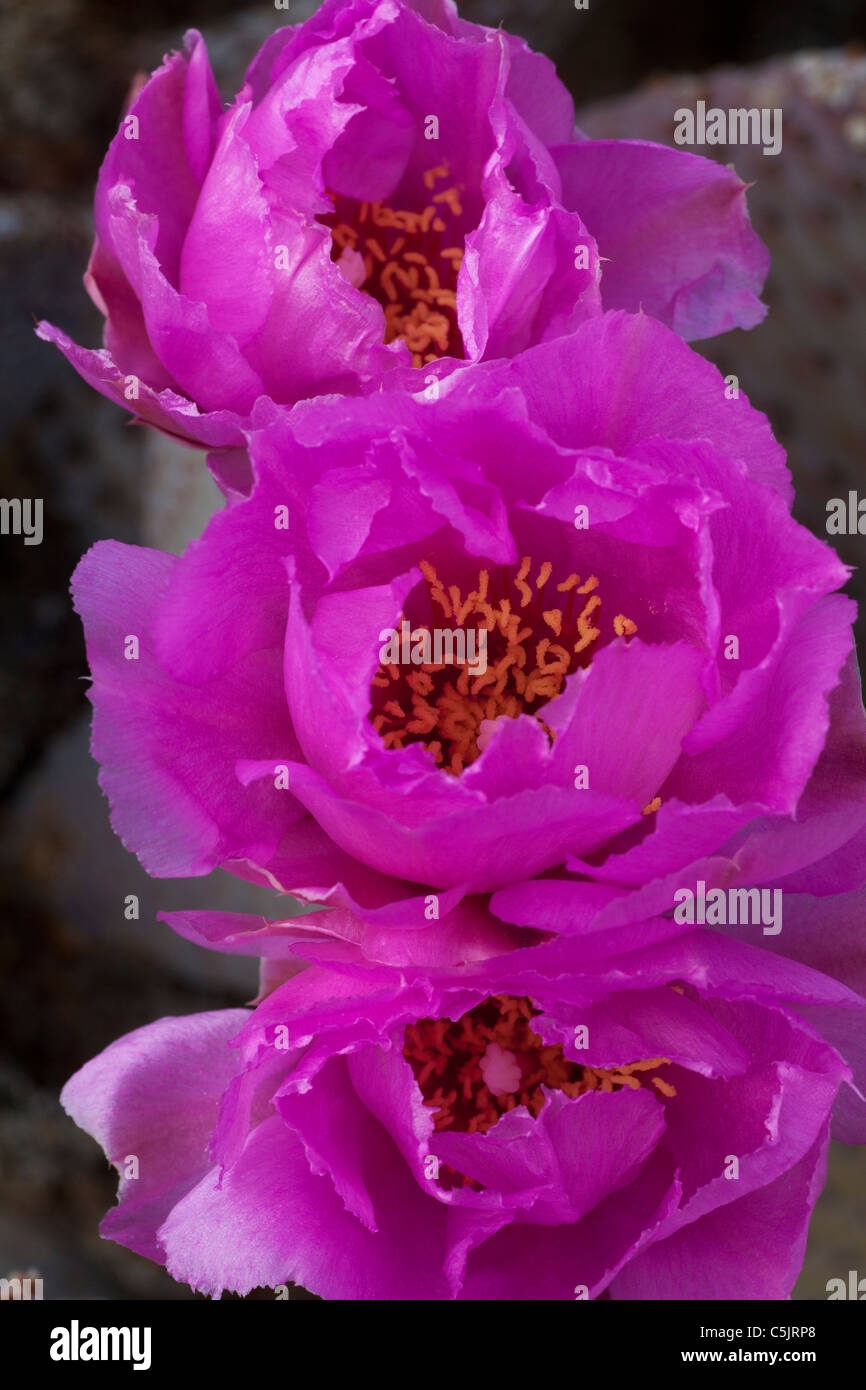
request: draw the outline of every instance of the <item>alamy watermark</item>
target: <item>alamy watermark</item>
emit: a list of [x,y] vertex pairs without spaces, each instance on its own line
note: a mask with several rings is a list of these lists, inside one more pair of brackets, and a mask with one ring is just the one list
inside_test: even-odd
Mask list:
[[56,1326],[51,1332],[50,1358],[55,1361],[120,1361],[131,1362],[134,1371],[151,1369],[151,1341],[152,1331],[150,1327],[110,1327],[80,1326],[78,1319],[73,1319],[69,1326]]
[[686,887],[674,891],[674,920],[679,924],[716,926],[739,925],[763,926],[763,935],[778,935],[782,928],[782,890],[763,888],[712,888],[707,892],[706,881],[698,880],[695,891]]
[[678,146],[735,145],[763,145],[763,155],[778,155],[782,149],[782,110],[778,108],[732,108],[728,110],[712,107],[708,109],[705,101],[699,100],[694,111],[689,108],[679,108],[674,114],[674,141]]
[[37,1275],[35,1270],[30,1270],[23,1274],[12,1274],[4,1278],[0,1278],[0,1301],[29,1301],[34,1300],[41,1301],[43,1297],[43,1279]]
[[828,535],[866,535],[866,498],[861,499],[855,490],[849,490],[847,499],[833,498],[827,501],[826,506],[827,516],[825,526]]
[[40,545],[43,538],[43,499],[17,498],[1,498],[0,503],[0,535],[9,535],[24,536],[24,545]]
[[379,658],[382,665],[454,665],[467,668],[472,676],[484,674],[487,669],[487,630],[442,629],[412,628],[409,622],[404,620],[399,631],[390,627],[379,632],[380,647]]
[[825,1284],[828,1301],[847,1300],[862,1301],[866,1300],[866,1278],[860,1278],[858,1271],[849,1269],[847,1281],[840,1277],[832,1278]]

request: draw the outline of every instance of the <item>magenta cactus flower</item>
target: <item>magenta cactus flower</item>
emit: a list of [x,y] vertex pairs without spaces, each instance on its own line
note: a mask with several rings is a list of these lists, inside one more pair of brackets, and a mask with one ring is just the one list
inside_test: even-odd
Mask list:
[[360,1300],[780,1299],[788,1297],[801,1264],[808,1221],[824,1176],[829,1116],[850,1075],[837,1053],[798,1016],[803,1009],[861,1021],[864,1001],[819,973],[702,930],[645,945],[625,931],[614,954],[603,956],[592,937],[555,940],[459,969],[372,967],[352,944],[325,941],[302,930],[269,941],[271,977],[256,1008],[164,1019],[113,1043],[66,1084],[62,1103],[122,1173],[118,1204],[103,1221],[102,1234],[165,1266],[174,1278],[210,1295],[296,1281],[326,1298]]
[[[865,821],[861,762],[842,773],[828,733],[832,696],[847,740],[860,737],[840,682],[852,649],[853,603],[835,592],[848,576],[834,552],[791,519],[787,469],[765,419],[742,397],[729,400],[719,373],[652,318],[616,314],[589,321],[570,337],[530,350],[514,362],[458,370],[435,401],[403,389],[330,404],[260,410],[250,440],[257,481],[251,497],[217,516],[181,559],[104,542],[83,559],[73,582],[93,672],[94,748],[119,834],[155,876],[201,874],[221,865],[317,900],[342,885],[340,901],[395,911],[394,925],[423,926],[423,897],[446,893],[451,903],[564,871],[590,907],[638,886],[651,897],[649,916],[672,907],[670,877],[734,844],[763,845],[809,810],[811,835],[783,834],[774,857],[735,851],[750,873],[792,871],[840,847]],[[127,660],[125,636],[135,635],[138,660]],[[835,783],[823,785],[827,757]]]
[[328,0],[308,22],[274,33],[254,60],[234,104],[222,109],[203,42],[194,31],[138,91],[102,165],[95,201],[96,241],[85,284],[105,318],[104,349],[84,350],[48,323],[38,328],[95,388],[172,436],[226,454],[218,468],[230,469],[257,400],[288,404],[320,394],[369,392],[401,365],[445,375],[460,363],[506,357],[569,332],[605,308],[648,311],[689,339],[756,324],[765,312],[758,298],[769,257],[748,223],[744,186],[734,173],[702,158],[642,141],[590,141],[575,131],[572,101],[547,60],[508,34],[461,21],[451,0]]

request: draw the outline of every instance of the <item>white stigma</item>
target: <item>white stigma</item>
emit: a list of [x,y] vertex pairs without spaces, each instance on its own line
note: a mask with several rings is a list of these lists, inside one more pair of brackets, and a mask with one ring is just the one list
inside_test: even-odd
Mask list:
[[502,1049],[497,1043],[490,1043],[480,1061],[480,1067],[485,1084],[493,1095],[510,1094],[517,1092],[520,1086],[522,1074],[515,1056],[512,1052]]

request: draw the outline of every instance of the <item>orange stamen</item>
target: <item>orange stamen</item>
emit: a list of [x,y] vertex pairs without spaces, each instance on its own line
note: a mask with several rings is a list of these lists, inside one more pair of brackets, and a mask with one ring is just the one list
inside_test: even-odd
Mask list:
[[631,619],[621,614],[617,614],[614,619],[614,629],[617,636],[632,636],[637,630],[637,626]]
[[[445,660],[401,671],[393,663],[379,668],[371,684],[374,725],[389,748],[404,748],[407,743],[421,741],[433,752],[439,766],[456,776],[480,756],[483,723],[531,712],[539,721],[552,742],[554,735],[538,716],[541,707],[562,694],[568,674],[588,664],[591,646],[601,637],[599,579],[593,574],[582,584],[576,572],[556,585],[557,592],[569,595],[566,608],[541,609],[541,594],[553,576],[553,564],[545,559],[531,582],[532,557],[524,555],[515,573],[499,572],[494,596],[490,569],[481,569],[475,587],[465,593],[459,584],[444,585],[433,565],[423,559],[420,564],[431,604],[457,632],[467,633],[466,660],[457,661],[452,651]],[[613,630],[620,636],[623,622],[636,631],[636,624],[618,614]],[[586,598],[583,607],[575,617],[572,590]],[[486,642],[486,669],[478,669],[481,638]],[[431,635],[432,624],[412,626],[412,633]],[[658,807],[651,802],[646,814]]]
[[445,355],[463,357],[463,345],[457,319],[457,281],[463,258],[463,247],[452,243],[463,238],[463,209],[458,185],[432,191],[450,173],[446,162],[426,171],[422,179],[431,199],[421,211],[394,208],[382,202],[360,203],[343,195],[332,195],[335,212],[321,219],[332,231],[332,258],[336,261],[347,247],[357,251],[361,230],[375,229],[377,234],[363,239],[365,279],[360,289],[379,301],[385,312],[385,343],[401,338],[410,350],[413,366],[420,367]]
[[[606,1068],[583,1065],[566,1057],[562,1045],[548,1044],[531,1028],[531,1020],[540,1012],[529,999],[505,995],[491,996],[455,1022],[445,1019],[423,1019],[405,1029],[403,1052],[412,1067],[426,1107],[434,1111],[434,1131],[454,1130],[469,1133],[485,1133],[516,1106],[524,1105],[536,1119],[546,1104],[548,1090],[560,1090],[571,1099],[594,1090],[610,1094],[624,1089],[639,1090],[646,1081],[666,1098],[676,1098],[676,1086],[651,1073],[672,1063],[662,1056]],[[488,1083],[496,1084],[490,1071],[486,1075],[481,1065],[493,1043],[509,1056],[509,1071],[519,1074],[506,1092],[493,1094]],[[444,1167],[438,1176],[445,1187],[479,1185]]]

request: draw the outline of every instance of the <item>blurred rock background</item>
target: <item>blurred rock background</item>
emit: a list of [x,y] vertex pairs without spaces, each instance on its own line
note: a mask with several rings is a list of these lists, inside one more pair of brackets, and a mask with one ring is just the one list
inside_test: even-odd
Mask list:
[[[273,28],[308,17],[316,0],[292,0],[290,11],[223,0],[152,0],[145,6],[120,6],[110,0],[4,0],[0,12],[0,262],[0,497],[44,497],[45,537],[38,548],[9,535],[0,541],[0,1273],[35,1269],[44,1277],[46,1298],[192,1298],[159,1269],[97,1236],[98,1220],[114,1199],[114,1178],[95,1146],[61,1113],[56,1092],[74,1069],[117,1036],[163,1015],[236,1005],[256,992],[253,964],[210,955],[177,940],[154,915],[183,905],[260,911],[266,896],[221,874],[196,882],[151,882],[113,837],[87,748],[86,666],[80,631],[68,599],[68,578],[83,550],[106,536],[180,551],[219,502],[199,457],[127,423],[123,413],[84,386],[55,350],[34,338],[32,323],[45,316],[88,345],[100,343],[100,319],[80,284],[92,234],[90,201],[99,165],[135,72],[151,70],[191,25],[204,32],[225,100],[230,100],[255,49]],[[749,147],[704,149],[749,179],[752,219],[773,253],[768,320],[752,333],[734,332],[705,350],[771,419],[789,453],[798,493],[796,515],[823,537],[827,499],[866,486],[866,12],[857,0],[731,0],[724,6],[596,0],[581,12],[568,0],[463,0],[463,17],[516,32],[553,58],[576,99],[579,124],[590,134],[673,141],[674,110],[693,104],[783,107],[784,147],[776,159]],[[824,1299],[827,1279],[866,1269],[866,1194],[860,1153],[835,1146],[795,1297]],[[860,565],[863,540],[844,536],[837,543],[846,563]],[[140,899],[139,921],[124,920],[123,899],[134,892]],[[857,572],[850,589],[863,605],[866,590]]]

